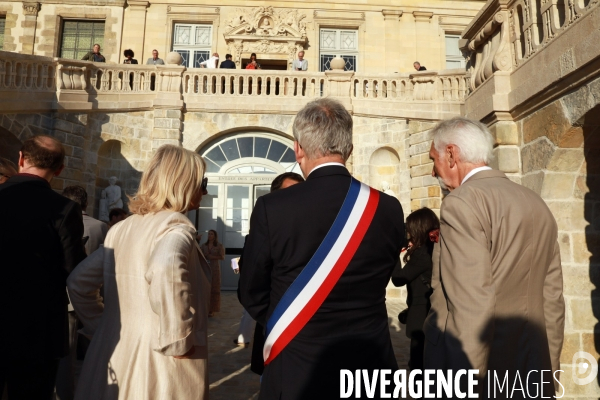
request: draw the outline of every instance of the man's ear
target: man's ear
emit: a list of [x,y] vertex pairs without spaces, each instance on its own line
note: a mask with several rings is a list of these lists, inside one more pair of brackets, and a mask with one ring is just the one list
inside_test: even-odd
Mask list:
[[62,166],[55,171],[53,173],[55,177],[58,177],[64,168],[64,163]]
[[297,161],[300,165],[302,161],[305,157],[305,152],[297,141],[294,141],[294,148],[296,160],[296,163]]
[[24,162],[25,160],[22,152],[20,150],[19,152],[19,156],[18,165],[19,169],[25,168],[24,167]]
[[348,154],[348,156],[346,160],[345,160],[346,162],[348,158],[349,159],[353,151],[353,145],[351,145],[351,148]]
[[457,149],[454,145],[448,145],[446,148],[446,158],[449,164],[450,169],[451,168],[455,168],[454,167],[456,163]]

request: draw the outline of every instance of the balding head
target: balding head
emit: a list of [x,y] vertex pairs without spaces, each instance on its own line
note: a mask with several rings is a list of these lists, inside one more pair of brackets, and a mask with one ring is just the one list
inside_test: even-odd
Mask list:
[[57,140],[49,136],[43,135],[39,135],[28,139],[24,142],[20,152],[19,167],[19,172],[34,174],[39,176],[49,181],[51,180],[53,176],[58,176],[62,170],[64,165],[65,151],[61,143]]
[[39,135],[28,139],[24,142],[21,151],[23,157],[29,165],[38,169],[54,172],[58,170],[63,166],[65,154],[65,151],[61,143],[57,140],[49,136],[43,135]]

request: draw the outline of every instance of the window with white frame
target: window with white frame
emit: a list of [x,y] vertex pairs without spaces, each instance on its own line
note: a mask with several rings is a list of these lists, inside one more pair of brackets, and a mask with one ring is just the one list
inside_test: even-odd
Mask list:
[[349,71],[357,71],[358,45],[358,29],[338,29],[322,28],[320,31],[320,71],[330,70],[330,61],[334,58],[338,56],[345,60],[345,66],[344,70]]
[[445,34],[446,60],[446,68],[449,69],[461,68],[465,68],[466,62],[459,47],[460,35],[453,35]]
[[182,65],[191,68],[200,68],[200,63],[210,58],[212,42],[212,25],[200,24],[196,24],[176,23],[174,27],[173,42],[173,51],[179,53],[183,59]]

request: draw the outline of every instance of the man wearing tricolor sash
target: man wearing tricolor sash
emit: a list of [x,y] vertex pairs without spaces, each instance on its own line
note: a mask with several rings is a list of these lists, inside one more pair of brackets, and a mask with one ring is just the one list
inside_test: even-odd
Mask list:
[[293,127],[296,159],[307,181],[284,190],[260,197],[257,201],[251,218],[250,231],[243,254],[244,269],[240,277],[240,301],[252,317],[266,327],[263,354],[265,366],[259,399],[339,399],[340,369],[398,369],[391,343],[385,301],[385,290],[405,239],[403,212],[398,200],[353,179],[344,165],[352,150],[352,117],[340,103],[327,98],[309,103],[296,117]]

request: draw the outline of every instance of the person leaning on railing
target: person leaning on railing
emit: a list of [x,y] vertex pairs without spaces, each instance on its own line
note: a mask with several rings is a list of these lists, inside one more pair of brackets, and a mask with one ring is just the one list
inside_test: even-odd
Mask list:
[[98,44],[94,44],[93,49],[93,50],[87,53],[82,59],[83,60],[97,62],[106,62],[105,58],[100,52],[100,45]]

